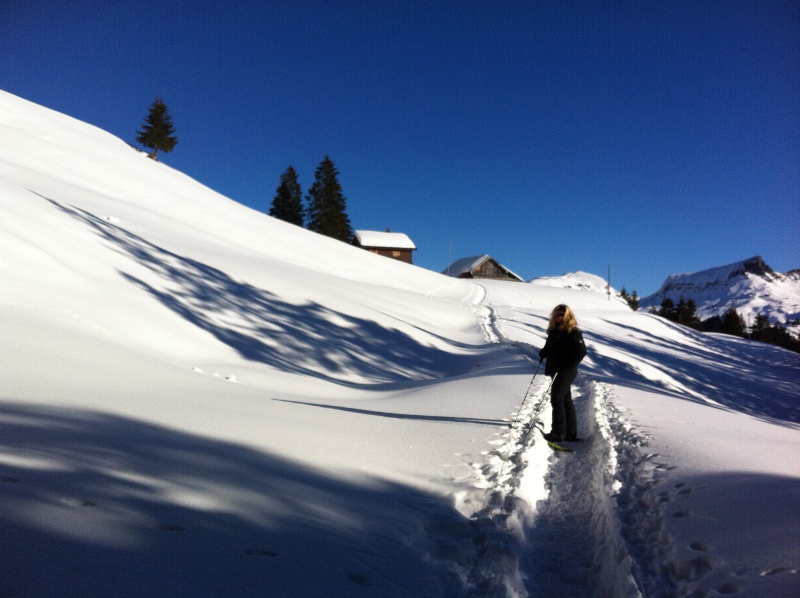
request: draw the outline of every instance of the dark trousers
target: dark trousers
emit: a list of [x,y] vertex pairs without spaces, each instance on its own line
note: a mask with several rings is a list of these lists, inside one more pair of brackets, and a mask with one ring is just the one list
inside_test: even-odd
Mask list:
[[571,385],[577,375],[577,367],[558,371],[553,382],[551,391],[552,421],[551,432],[555,435],[559,435],[568,438],[577,436],[577,425],[576,416],[571,394]]

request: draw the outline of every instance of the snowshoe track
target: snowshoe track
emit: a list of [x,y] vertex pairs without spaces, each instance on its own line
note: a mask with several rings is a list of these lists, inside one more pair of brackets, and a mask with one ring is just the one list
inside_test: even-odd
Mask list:
[[[669,540],[663,532],[664,512],[653,489],[670,468],[642,450],[648,443],[615,407],[609,387],[580,375],[573,388],[580,432],[587,440],[569,445],[573,453],[551,451],[535,426],[547,429],[550,423],[548,392],[550,379],[542,375],[537,378],[508,431],[493,442],[496,446],[481,463],[472,464],[484,494],[481,500],[466,501],[483,504],[471,518],[456,559],[460,577],[470,597],[638,598],[655,595],[654,589],[677,588],[674,575],[661,564],[669,560]],[[508,339],[503,329],[503,319],[493,307],[484,304],[487,289],[477,285],[468,302],[488,341],[507,346],[534,361],[532,346]],[[642,511],[642,500],[654,508]]]
[[642,596],[632,574],[632,561],[624,542],[612,495],[615,480],[613,467],[609,467],[615,451],[613,439],[599,430],[605,425],[604,409],[597,409],[597,401],[604,397],[597,385],[579,378],[578,391],[574,392],[579,428],[586,437],[584,442],[569,445],[575,452],[571,454],[552,453],[545,481],[549,493],[546,499],[539,502],[534,519],[527,534],[527,544],[521,564],[527,576],[527,589],[531,597],[622,598]]

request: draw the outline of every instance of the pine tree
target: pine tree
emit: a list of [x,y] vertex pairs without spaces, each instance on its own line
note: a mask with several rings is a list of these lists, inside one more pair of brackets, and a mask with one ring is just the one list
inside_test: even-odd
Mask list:
[[628,303],[633,311],[639,311],[639,298],[636,290],[634,290],[628,300]]
[[173,150],[178,140],[174,130],[171,116],[169,115],[167,107],[160,97],[156,97],[149,111],[142,129],[138,132],[137,141],[144,146],[153,150],[148,156],[156,161],[159,150],[167,153]]
[[279,219],[299,226],[303,226],[304,220],[302,198],[302,192],[297,173],[294,168],[290,165],[280,178],[280,182],[270,208],[269,215]]
[[796,352],[800,352],[800,340],[792,336],[785,327],[778,324],[770,324],[769,317],[765,314],[757,314],[754,325],[750,335],[751,339],[776,345]]
[[338,172],[333,163],[327,155],[315,171],[315,180],[308,193],[307,222],[307,229],[348,243],[352,242],[354,235],[349,218],[346,213],[346,201],[338,180]]
[[765,314],[757,314],[754,323],[752,332],[755,333],[764,331],[769,329],[771,325],[769,319],[769,317]]
[[638,311],[639,307],[639,298],[635,289],[631,295],[628,294],[626,288],[623,286],[620,292],[620,297],[624,299],[633,311]]
[[722,317],[722,327],[721,332],[738,336],[743,337],[746,329],[744,320],[734,308],[729,308]]
[[665,297],[662,301],[660,309],[657,314],[671,321],[675,321],[676,317],[676,311],[674,303],[669,297]]
[[687,302],[681,295],[676,310],[676,321],[681,324],[692,328],[699,329],[700,325],[700,321],[696,314],[696,305],[693,299],[689,299]]

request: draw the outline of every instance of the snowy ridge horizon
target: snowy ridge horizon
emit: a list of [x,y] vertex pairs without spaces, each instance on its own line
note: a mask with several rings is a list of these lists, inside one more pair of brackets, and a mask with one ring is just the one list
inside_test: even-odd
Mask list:
[[770,268],[759,255],[748,259],[717,267],[694,272],[670,275],[657,292],[640,300],[640,309],[644,310],[659,306],[666,297],[676,303],[682,298],[695,301],[698,317],[704,319],[722,315],[732,307],[743,317],[752,321],[758,315],[767,315],[771,323],[786,326],[797,335],[800,329],[800,270],[791,270],[786,273],[779,273]]

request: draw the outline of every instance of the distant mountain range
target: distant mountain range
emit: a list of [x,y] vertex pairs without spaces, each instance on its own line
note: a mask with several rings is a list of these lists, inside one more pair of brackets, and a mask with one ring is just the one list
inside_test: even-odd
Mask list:
[[768,266],[759,255],[736,263],[697,272],[669,275],[658,292],[640,300],[640,309],[645,311],[653,307],[659,307],[664,299],[668,297],[677,304],[681,297],[695,301],[697,316],[704,320],[716,315],[722,315],[731,308],[735,308],[748,325],[752,324],[756,315],[763,314],[768,316],[771,323],[785,326],[796,335],[800,330],[800,270],[793,270],[786,273],[778,273]]
[[[766,264],[759,255],[736,263],[697,272],[670,275],[656,293],[640,299],[640,310],[647,311],[654,307],[660,307],[664,298],[669,297],[676,305],[682,298],[695,301],[696,315],[702,320],[718,315],[722,315],[731,308],[735,308],[748,325],[752,325],[757,314],[766,314],[771,323],[785,326],[795,336],[800,336],[800,269],[782,273],[776,272]],[[602,277],[584,272],[574,272],[560,276],[542,277],[531,280],[532,284],[607,293],[606,281]],[[620,295],[612,287],[611,292],[616,298]]]

